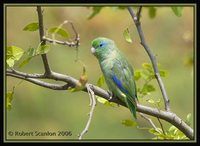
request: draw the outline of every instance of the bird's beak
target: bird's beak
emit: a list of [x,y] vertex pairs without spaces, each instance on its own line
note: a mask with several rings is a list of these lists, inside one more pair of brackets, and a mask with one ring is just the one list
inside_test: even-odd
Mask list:
[[96,50],[95,52],[95,48],[92,47],[91,50],[92,54],[95,54]]

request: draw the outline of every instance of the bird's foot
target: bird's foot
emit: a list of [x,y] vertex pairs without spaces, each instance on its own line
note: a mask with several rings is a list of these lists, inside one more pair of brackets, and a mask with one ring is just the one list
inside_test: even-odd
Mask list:
[[112,99],[113,95],[114,94],[110,91],[107,91],[108,95],[109,93],[109,97],[108,101],[110,101]]

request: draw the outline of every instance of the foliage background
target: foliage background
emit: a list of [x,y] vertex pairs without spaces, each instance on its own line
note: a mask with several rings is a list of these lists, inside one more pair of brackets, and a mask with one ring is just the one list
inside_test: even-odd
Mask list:
[[[167,92],[171,102],[171,108],[180,118],[185,119],[188,113],[194,113],[193,104],[194,100],[193,93],[193,71],[191,59],[193,58],[193,39],[194,19],[192,7],[184,7],[182,18],[175,16],[170,7],[158,7],[156,16],[153,20],[149,16],[147,7],[143,9],[142,14],[141,21],[147,42],[157,56],[157,61],[161,64],[161,68],[168,70],[169,76],[163,79]],[[8,136],[8,138],[37,138],[52,138],[77,139],[77,135],[82,131],[88,118],[87,114],[90,110],[88,93],[80,92],[72,93],[68,91],[56,91],[47,89],[24,81],[16,87],[12,104],[12,110],[7,111],[7,131],[22,131],[26,132],[35,131],[49,131],[53,132],[62,131],[72,131],[72,136],[64,137],[12,137]],[[136,29],[127,10],[120,10],[116,8],[105,7],[98,15],[88,21],[87,17],[91,12],[91,8],[72,6],[70,7],[44,7],[44,22],[45,28],[57,26],[65,20],[71,20],[75,26],[80,35],[79,59],[86,64],[86,68],[90,83],[96,84],[101,72],[97,59],[90,53],[91,42],[95,37],[104,36],[113,39],[122,52],[125,54],[135,70],[142,68],[142,63],[149,62],[149,58],[140,43]],[[120,123],[123,119],[128,119],[132,120],[132,116],[127,108],[121,107],[110,107],[97,103],[90,128],[88,133],[84,135],[84,139],[149,139],[153,137],[148,131],[130,127],[126,127]],[[32,22],[38,22],[37,18],[36,7],[7,7],[7,39],[7,46],[15,45],[24,49],[31,47],[37,47],[39,43],[39,32],[29,32],[23,31],[24,26]],[[76,49],[65,46],[51,44],[51,50],[47,55],[52,69],[57,72],[70,75],[78,79],[82,71],[82,66],[78,63],[74,61],[76,58]],[[30,73],[43,73],[42,57],[38,56],[31,60],[29,64],[19,69],[19,70]],[[140,100],[142,104],[152,106],[146,100],[152,97],[155,100],[162,97],[156,81],[152,81],[157,90],[150,95]],[[128,26],[133,40],[133,44],[128,44],[123,37],[123,32]],[[13,85],[19,84],[20,80],[11,77],[7,77],[7,90],[12,90]],[[146,121],[139,117],[137,121],[140,127],[150,127]],[[164,128],[168,129],[170,125],[162,120]],[[142,83],[136,82],[138,87],[142,86]],[[64,27],[71,32],[70,27]],[[102,87],[106,90],[106,85]]]

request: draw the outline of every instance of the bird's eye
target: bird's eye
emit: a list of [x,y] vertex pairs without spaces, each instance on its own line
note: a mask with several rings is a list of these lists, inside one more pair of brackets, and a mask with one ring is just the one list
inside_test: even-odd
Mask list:
[[103,45],[103,43],[102,43],[98,46],[102,47]]

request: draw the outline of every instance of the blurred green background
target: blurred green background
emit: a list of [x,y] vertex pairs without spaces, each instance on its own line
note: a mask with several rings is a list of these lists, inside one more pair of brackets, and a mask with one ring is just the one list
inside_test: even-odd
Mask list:
[[[148,8],[143,8],[141,20],[142,26],[147,42],[157,57],[157,61],[161,64],[161,69],[168,70],[169,75],[163,79],[167,92],[171,102],[171,110],[176,113],[179,117],[185,120],[188,113],[192,113],[192,118],[194,118],[193,74],[193,66],[192,62],[194,45],[193,46],[194,26],[193,7],[184,7],[182,17],[175,16],[170,7],[158,7],[155,19],[150,18],[148,12]],[[25,81],[17,85],[21,80],[11,77],[7,77],[7,90],[12,90],[12,86],[16,86],[11,111],[7,111],[7,131],[23,131],[25,132],[38,131],[44,132],[71,131],[73,136],[47,136],[35,137],[9,136],[6,138],[17,139],[77,139],[77,136],[84,128],[88,119],[89,106],[89,98],[87,93],[83,92],[72,93],[68,91],[56,91],[44,88]],[[80,45],[78,55],[80,60],[85,64],[89,80],[88,83],[96,84],[101,72],[97,59],[90,53],[91,41],[95,38],[101,36],[107,37],[113,39],[122,52],[126,55],[129,61],[134,67],[134,69],[141,69],[144,62],[150,62],[149,58],[143,47],[140,45],[140,41],[135,27],[131,18],[127,10],[120,10],[113,7],[104,7],[99,14],[90,20],[86,19],[92,11],[90,8],[73,6],[53,7],[47,7],[43,7],[44,11],[44,23],[45,29],[58,26],[65,20],[69,20],[73,22],[80,36]],[[121,124],[121,121],[127,119],[132,120],[132,116],[128,109],[121,107],[110,107],[97,103],[88,133],[82,139],[142,139],[146,140],[155,137],[146,130],[142,130],[135,127],[127,127]],[[30,47],[36,48],[39,43],[39,32],[27,32],[22,30],[27,24],[38,21],[36,9],[34,6],[14,7],[8,6],[6,9],[6,29],[7,31],[6,38],[8,46],[14,45],[26,49]],[[82,69],[81,63],[75,62],[76,56],[75,48],[59,45],[51,45],[51,51],[47,54],[50,65],[53,71],[69,75],[75,78],[79,79]],[[43,73],[43,65],[40,55],[31,60],[29,64],[17,70],[29,73]],[[156,100],[163,97],[156,81],[152,81],[156,88],[156,91],[140,100],[142,104],[152,106],[145,100],[152,98]],[[128,27],[134,42],[131,44],[127,43],[123,36],[123,31]],[[151,127],[147,121],[138,116],[137,122],[139,127]],[[168,129],[171,125],[161,120],[165,129]],[[66,25],[63,27],[73,35],[70,26]],[[138,87],[142,87],[142,82],[136,82]],[[160,127],[156,119],[152,118],[158,127]],[[106,85],[102,88],[107,89]]]

